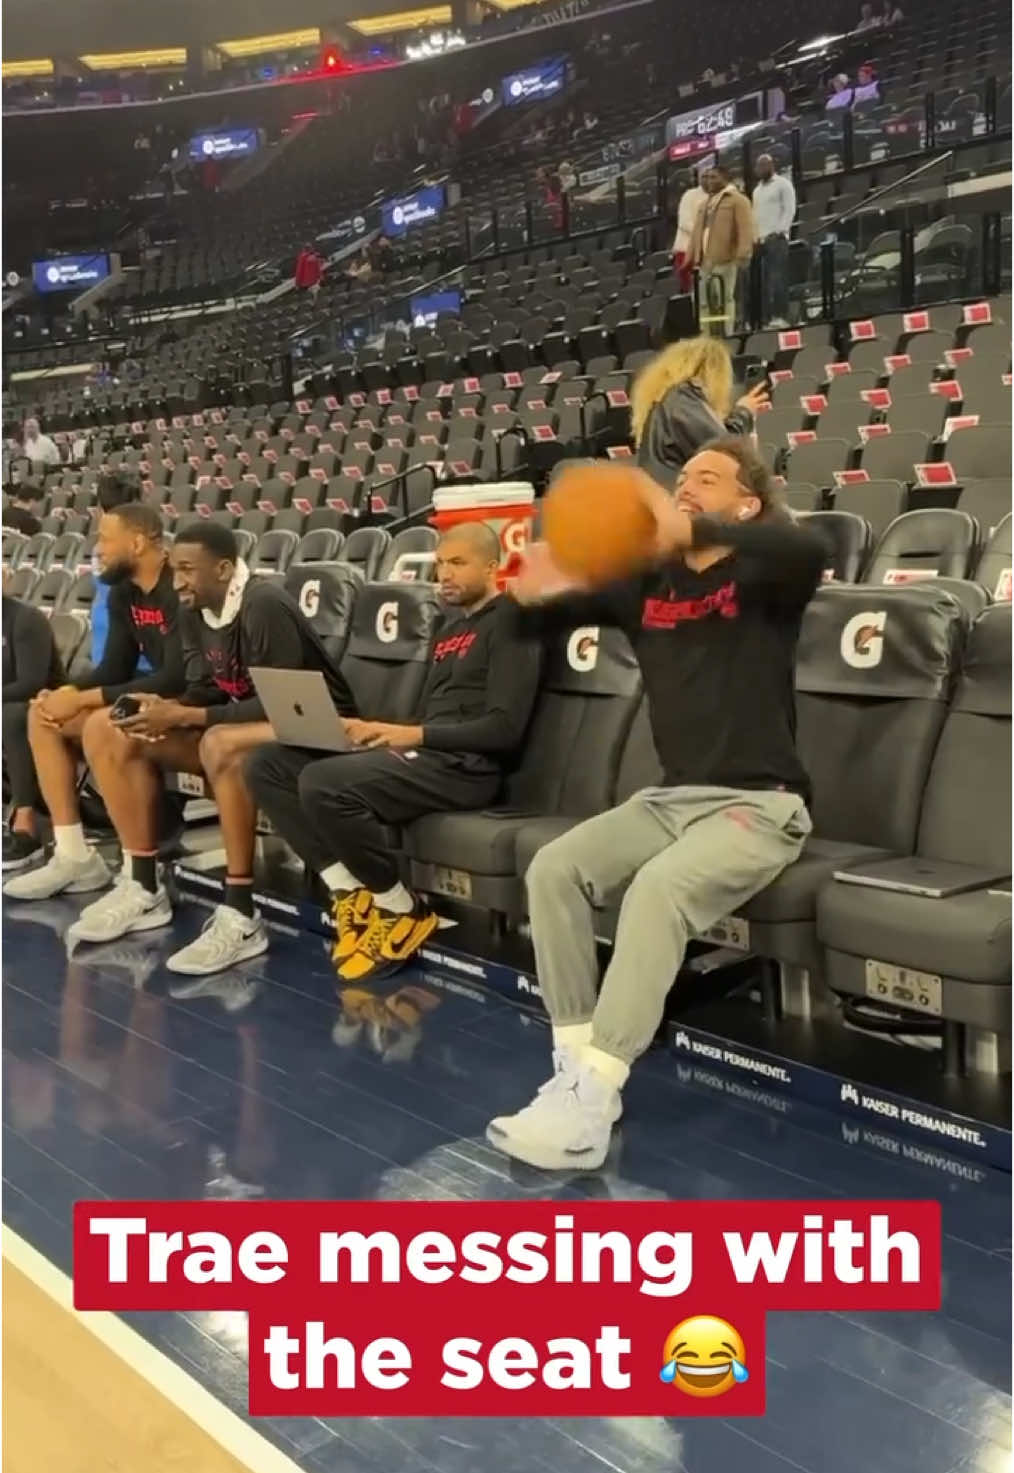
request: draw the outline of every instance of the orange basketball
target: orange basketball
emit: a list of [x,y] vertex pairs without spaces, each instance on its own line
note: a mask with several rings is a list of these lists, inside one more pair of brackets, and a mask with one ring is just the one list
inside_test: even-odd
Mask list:
[[596,585],[626,577],[650,560],[656,537],[656,520],[639,495],[639,472],[630,464],[604,462],[596,465],[582,464],[564,468],[554,480],[542,503],[541,529],[557,567],[568,576]]

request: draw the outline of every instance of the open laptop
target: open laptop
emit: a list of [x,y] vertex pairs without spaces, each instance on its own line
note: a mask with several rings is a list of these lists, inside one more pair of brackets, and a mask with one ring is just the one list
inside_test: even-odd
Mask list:
[[931,898],[946,898],[974,890],[985,889],[1007,878],[998,869],[974,866],[944,861],[911,857],[870,863],[863,867],[834,873],[835,881]]
[[275,669],[268,667],[250,668],[250,675],[278,741],[282,744],[334,752],[344,752],[354,749],[336,711],[323,675],[320,671]]

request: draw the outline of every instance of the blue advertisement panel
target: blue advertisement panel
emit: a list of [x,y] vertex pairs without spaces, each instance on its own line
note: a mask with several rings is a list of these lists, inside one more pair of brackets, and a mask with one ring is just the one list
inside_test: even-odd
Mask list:
[[211,159],[232,159],[255,153],[260,144],[259,131],[251,127],[221,131],[197,133],[191,138],[188,145],[188,155],[192,161],[203,161]]
[[108,254],[91,254],[86,256],[69,256],[34,262],[32,268],[33,281],[37,292],[44,293],[71,291],[83,291],[106,279],[111,274]]
[[566,83],[566,58],[561,56],[534,65],[523,71],[504,77],[501,84],[503,105],[513,106],[550,97],[562,91]]
[[460,317],[462,301],[462,292],[457,289],[446,289],[411,297],[411,316],[413,327],[430,327],[434,326],[440,313],[449,313]]
[[443,185],[423,188],[412,195],[386,201],[381,208],[381,229],[386,236],[397,236],[418,225],[427,223],[440,215],[445,207],[445,191]]

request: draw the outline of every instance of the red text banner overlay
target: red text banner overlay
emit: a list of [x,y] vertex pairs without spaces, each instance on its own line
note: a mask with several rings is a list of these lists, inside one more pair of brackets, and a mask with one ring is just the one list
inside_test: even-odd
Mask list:
[[255,1415],[621,1415],[758,1415],[764,1412],[764,1323],[766,1311],[934,1310],[940,1304],[940,1210],[937,1202],[825,1201],[775,1202],[480,1202],[77,1203],[74,1224],[75,1307],[88,1310],[246,1310],[249,1314],[250,1412]]

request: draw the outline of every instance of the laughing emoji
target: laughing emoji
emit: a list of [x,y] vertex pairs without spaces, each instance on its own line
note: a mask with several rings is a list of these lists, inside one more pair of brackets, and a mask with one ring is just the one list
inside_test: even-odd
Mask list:
[[660,1375],[662,1381],[672,1384],[690,1396],[705,1398],[722,1395],[735,1385],[745,1383],[750,1376],[745,1364],[746,1355],[744,1343],[738,1331],[725,1320],[709,1315],[699,1315],[684,1320],[669,1333],[663,1349],[663,1365]]

